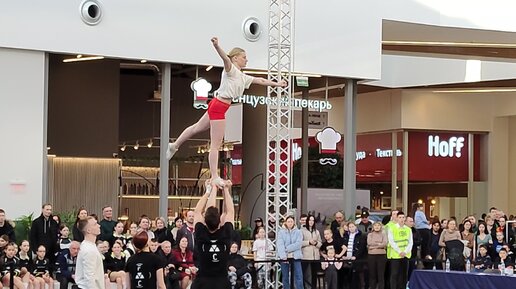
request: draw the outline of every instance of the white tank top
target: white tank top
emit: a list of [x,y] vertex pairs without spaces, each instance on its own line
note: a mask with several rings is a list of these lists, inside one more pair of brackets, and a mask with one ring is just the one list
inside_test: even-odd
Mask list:
[[219,88],[215,92],[215,96],[228,99],[234,99],[242,95],[245,89],[248,89],[252,83],[254,79],[254,77],[247,75],[242,72],[233,64],[229,72],[224,69],[221,76],[221,83]]

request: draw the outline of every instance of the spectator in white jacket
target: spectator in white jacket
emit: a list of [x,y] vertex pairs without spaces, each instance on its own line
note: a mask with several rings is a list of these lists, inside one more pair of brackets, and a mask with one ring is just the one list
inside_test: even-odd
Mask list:
[[[315,223],[315,217],[312,215],[308,215],[306,219],[305,225],[301,227],[301,232],[303,237],[302,246],[302,260],[313,260],[320,261],[320,255],[319,250],[322,244],[322,239],[320,233],[316,228]],[[304,288],[307,289],[316,288],[317,273],[319,265],[319,262],[308,263],[310,262],[303,262],[302,264],[304,280]]]

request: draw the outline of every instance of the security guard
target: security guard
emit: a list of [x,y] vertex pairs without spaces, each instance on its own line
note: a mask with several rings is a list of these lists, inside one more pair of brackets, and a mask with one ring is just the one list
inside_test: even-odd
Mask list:
[[408,262],[411,255],[412,245],[413,247],[412,234],[411,229],[407,226],[405,226],[405,216],[403,212],[399,211],[397,214],[397,223],[391,226],[388,231],[388,241],[389,245],[387,251],[387,256],[390,261],[390,267],[391,271],[390,278],[390,289],[406,289],[408,270]]

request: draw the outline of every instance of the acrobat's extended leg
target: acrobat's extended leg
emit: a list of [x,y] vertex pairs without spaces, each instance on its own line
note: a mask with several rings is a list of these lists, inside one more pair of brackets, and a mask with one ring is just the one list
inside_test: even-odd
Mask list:
[[167,159],[170,160],[177,151],[182,144],[187,140],[192,138],[193,136],[210,128],[210,122],[209,117],[207,111],[196,123],[186,128],[176,140],[175,142],[169,144],[167,152]]
[[220,187],[224,186],[217,172],[219,155],[219,149],[222,144],[224,136],[225,131],[226,119],[222,119],[218,120],[210,120],[210,137],[211,143],[210,141],[209,164],[210,172],[211,174],[212,184]]

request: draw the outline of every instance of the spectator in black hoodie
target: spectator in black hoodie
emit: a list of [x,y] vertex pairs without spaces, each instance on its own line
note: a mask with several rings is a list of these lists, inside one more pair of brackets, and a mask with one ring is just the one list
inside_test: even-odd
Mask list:
[[10,241],[12,242],[16,242],[15,236],[15,232],[13,226],[7,221],[6,220],[5,215],[5,211],[2,209],[0,209],[0,236],[2,235],[6,235],[8,236]]
[[407,215],[405,224],[410,228],[411,228],[412,233],[413,243],[411,255],[411,258],[409,259],[408,278],[409,280],[412,273],[416,268],[417,270],[417,257],[418,247],[421,246],[422,242],[422,238],[420,233],[415,227],[414,219],[412,217],[408,216]]
[[[235,289],[237,283],[241,282],[244,288],[248,289],[252,289],[252,279],[249,264],[238,252],[239,251],[239,247],[237,243],[233,242],[230,248],[230,253],[227,264],[228,264],[228,277],[230,281],[232,289]],[[236,288],[242,287],[241,285]]]
[[52,205],[48,204],[44,204],[42,207],[42,214],[32,222],[30,233],[30,240],[31,247],[34,253],[36,253],[38,246],[43,245],[46,249],[46,253],[45,258],[48,258],[51,262],[52,265],[55,262],[57,249],[58,239],[58,232],[59,230],[57,222],[52,218]]
[[479,254],[475,259],[473,264],[474,266],[473,272],[483,272],[487,269],[491,269],[492,265],[492,261],[489,255],[487,254],[488,250],[487,246],[485,244],[481,244],[479,247]]

